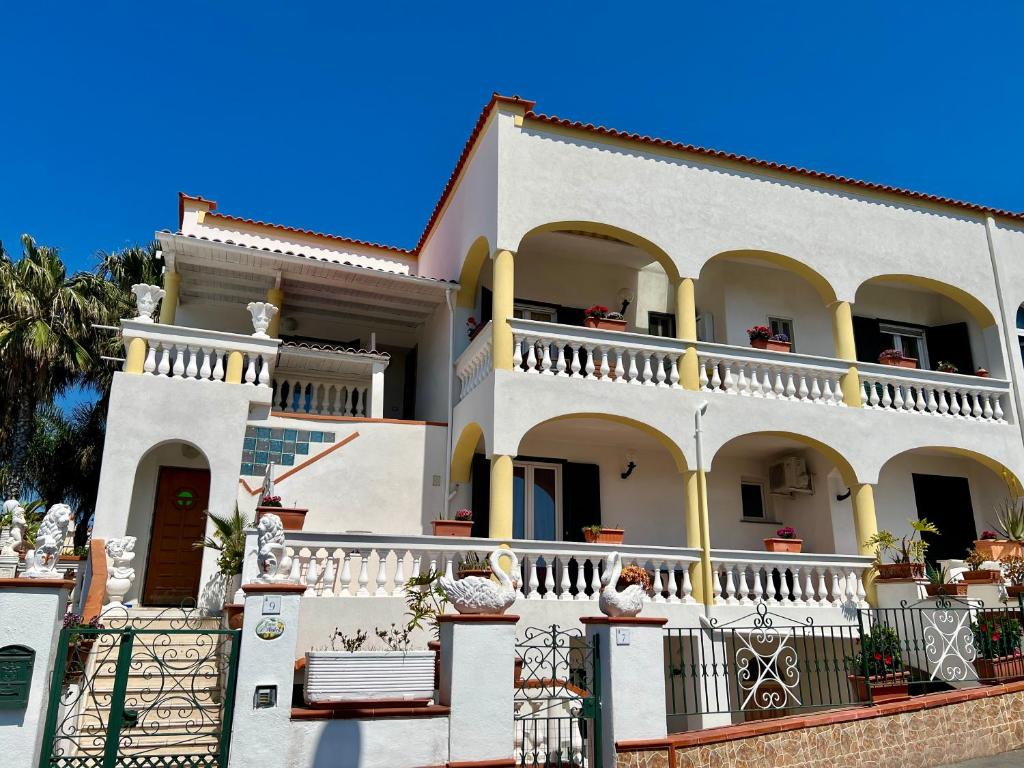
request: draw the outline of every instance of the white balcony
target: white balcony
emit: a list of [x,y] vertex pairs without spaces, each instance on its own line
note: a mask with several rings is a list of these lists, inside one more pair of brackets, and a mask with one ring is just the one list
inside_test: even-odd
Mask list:
[[273,377],[274,409],[285,413],[316,416],[381,417],[383,413],[383,395],[384,373],[390,361],[389,355],[365,350],[344,349],[325,344],[286,341],[281,345],[278,363]]

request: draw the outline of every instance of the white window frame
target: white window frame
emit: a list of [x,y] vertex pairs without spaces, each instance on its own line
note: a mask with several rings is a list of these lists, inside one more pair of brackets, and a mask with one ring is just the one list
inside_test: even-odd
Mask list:
[[[513,309],[513,316],[529,320],[539,320],[543,322],[547,322],[558,323],[558,313],[556,307],[533,304],[522,302],[515,302]],[[533,313],[543,314],[545,318],[539,318],[533,317]]]
[[[774,512],[771,503],[771,497],[768,491],[768,482],[766,478],[750,477],[742,476],[740,479],[740,504],[741,520],[745,522],[768,523],[775,523]],[[762,509],[764,513],[764,517],[751,517],[746,515],[743,506],[742,485],[755,485],[760,488],[762,504]]]
[[928,355],[927,344],[924,329],[912,326],[907,326],[896,323],[884,323],[879,324],[879,332],[893,336],[894,348],[903,353],[903,348],[901,336],[914,336],[918,342],[918,368],[924,370],[930,369],[930,363]]
[[789,339],[791,352],[796,352],[795,328],[795,324],[792,318],[772,315],[767,316],[767,321],[766,325],[771,329],[773,321],[774,321],[780,324],[788,324],[789,332],[786,334]]
[[538,461],[513,461],[513,469],[518,467],[524,469],[524,540],[534,540],[533,526],[534,522],[534,496],[533,492],[534,480],[534,473],[537,468],[550,469],[554,470],[555,476],[555,537],[554,541],[563,541],[563,531],[562,486],[562,464]]

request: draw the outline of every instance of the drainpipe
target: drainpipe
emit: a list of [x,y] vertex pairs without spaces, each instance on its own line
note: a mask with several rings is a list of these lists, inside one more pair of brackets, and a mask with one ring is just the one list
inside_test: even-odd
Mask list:
[[1017,346],[1014,332],[1008,323],[1004,305],[1003,293],[994,245],[994,230],[996,225],[992,216],[986,216],[985,221],[986,237],[995,284],[997,300],[1003,332],[1005,374],[1011,382],[1018,426],[1024,439],[1024,405],[1022,401],[1018,376],[1014,375],[1016,368],[1014,350]]
[[454,361],[454,317],[455,313],[454,298],[455,294],[453,288],[447,288],[445,294],[446,302],[449,312],[449,356],[447,372],[447,423],[446,458],[442,474],[443,482],[443,495],[444,501],[443,518],[447,520],[450,509],[451,499],[453,494],[450,488],[450,469],[453,446],[453,412],[454,408],[453,397]]
[[697,494],[699,513],[701,544],[701,567],[702,593],[705,604],[704,608],[705,614],[709,616],[714,593],[712,581],[712,574],[710,554],[710,540],[708,512],[706,493],[706,473],[704,465],[703,454],[702,420],[707,411],[709,403],[705,400],[698,405],[694,413],[697,475]]

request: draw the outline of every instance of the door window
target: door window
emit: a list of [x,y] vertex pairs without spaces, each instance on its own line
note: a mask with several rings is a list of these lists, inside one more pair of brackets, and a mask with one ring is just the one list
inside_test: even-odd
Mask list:
[[796,344],[794,334],[793,323],[792,319],[768,316],[768,325],[771,331],[772,335],[785,335],[790,343],[790,351],[796,352]]
[[557,308],[521,303],[515,303],[513,310],[513,317],[518,318],[553,323],[557,322]]
[[513,538],[549,541],[557,540],[561,525],[561,465],[535,462],[514,462],[513,467]]
[[899,350],[904,357],[918,359],[918,369],[926,369],[930,368],[927,352],[924,331],[918,328],[886,324],[880,326],[880,334],[885,348]]

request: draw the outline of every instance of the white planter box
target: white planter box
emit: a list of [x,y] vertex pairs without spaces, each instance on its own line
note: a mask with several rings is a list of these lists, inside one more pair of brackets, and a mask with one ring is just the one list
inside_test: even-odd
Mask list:
[[305,682],[305,699],[309,704],[338,702],[362,699],[430,699],[434,692],[434,665],[435,655],[433,651],[361,651],[353,653],[342,651],[315,651],[306,653]]

